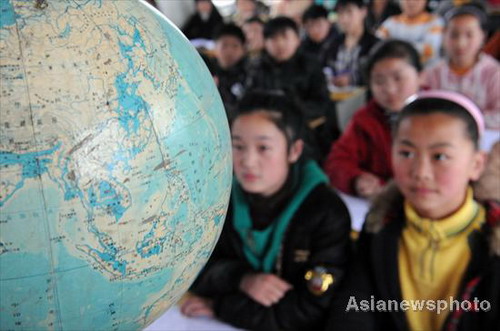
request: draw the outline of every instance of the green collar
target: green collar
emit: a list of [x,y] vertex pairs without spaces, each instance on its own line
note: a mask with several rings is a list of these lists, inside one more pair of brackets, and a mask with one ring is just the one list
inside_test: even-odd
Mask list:
[[233,225],[240,236],[243,244],[243,250],[248,261],[256,271],[271,272],[275,264],[285,232],[294,214],[306,198],[315,187],[322,183],[328,183],[328,179],[314,160],[306,162],[297,164],[292,167],[291,171],[299,171],[298,182],[298,186],[286,207],[272,224],[263,230],[253,230],[249,207],[245,194],[236,180],[233,181],[233,188],[232,192],[233,204]]

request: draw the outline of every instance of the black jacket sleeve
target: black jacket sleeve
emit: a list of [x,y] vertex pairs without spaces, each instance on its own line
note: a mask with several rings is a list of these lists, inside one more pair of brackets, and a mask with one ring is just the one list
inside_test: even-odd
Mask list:
[[239,285],[244,274],[252,272],[252,268],[247,261],[241,258],[235,248],[241,246],[241,242],[233,233],[231,221],[231,213],[228,212],[220,238],[207,264],[201,272],[191,287],[192,292],[202,296],[212,297],[228,293],[232,293],[239,290]]
[[374,313],[369,311],[363,311],[362,302],[369,303],[374,291],[375,287],[373,280],[370,276],[374,274],[370,269],[369,253],[370,255],[370,235],[363,231],[356,243],[355,253],[350,266],[343,286],[334,298],[331,304],[329,318],[326,329],[327,331],[334,330],[361,330],[366,331],[375,330],[376,322]]
[[314,119],[321,116],[330,116],[331,114],[335,114],[335,103],[330,99],[325,76],[319,63],[308,63],[309,69],[309,84],[303,99],[304,105],[306,109],[306,118],[310,119]]

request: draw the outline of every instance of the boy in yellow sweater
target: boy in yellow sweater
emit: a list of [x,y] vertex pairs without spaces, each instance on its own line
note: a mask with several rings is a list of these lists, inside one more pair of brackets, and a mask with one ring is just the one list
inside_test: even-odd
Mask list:
[[368,216],[357,247],[357,258],[352,268],[346,289],[335,303],[331,313],[329,329],[434,330],[497,330],[500,323],[500,210],[497,202],[482,204],[475,200],[470,182],[478,179],[484,167],[485,155],[477,147],[484,128],[484,121],[480,111],[469,99],[455,92],[441,91],[422,92],[402,110],[394,128],[392,154],[395,184],[379,197]]

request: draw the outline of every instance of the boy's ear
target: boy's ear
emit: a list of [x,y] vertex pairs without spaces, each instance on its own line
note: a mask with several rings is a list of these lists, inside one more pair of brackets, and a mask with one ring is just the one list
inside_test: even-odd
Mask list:
[[476,151],[474,157],[472,167],[470,175],[470,180],[475,181],[479,179],[483,172],[487,161],[488,157],[487,153],[483,151]]
[[303,151],[304,146],[304,142],[302,139],[298,139],[290,146],[288,158],[289,163],[295,163],[300,157]]

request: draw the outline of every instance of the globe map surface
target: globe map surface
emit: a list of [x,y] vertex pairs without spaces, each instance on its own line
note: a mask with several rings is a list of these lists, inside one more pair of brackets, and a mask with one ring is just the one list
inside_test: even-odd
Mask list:
[[220,233],[227,206],[232,169],[228,126],[222,104],[212,79],[202,60],[182,34],[162,16],[148,5],[135,1],[74,0],[70,1],[0,0],[0,209],[0,329],[133,330],[147,326],[183,294],[208,258]]

